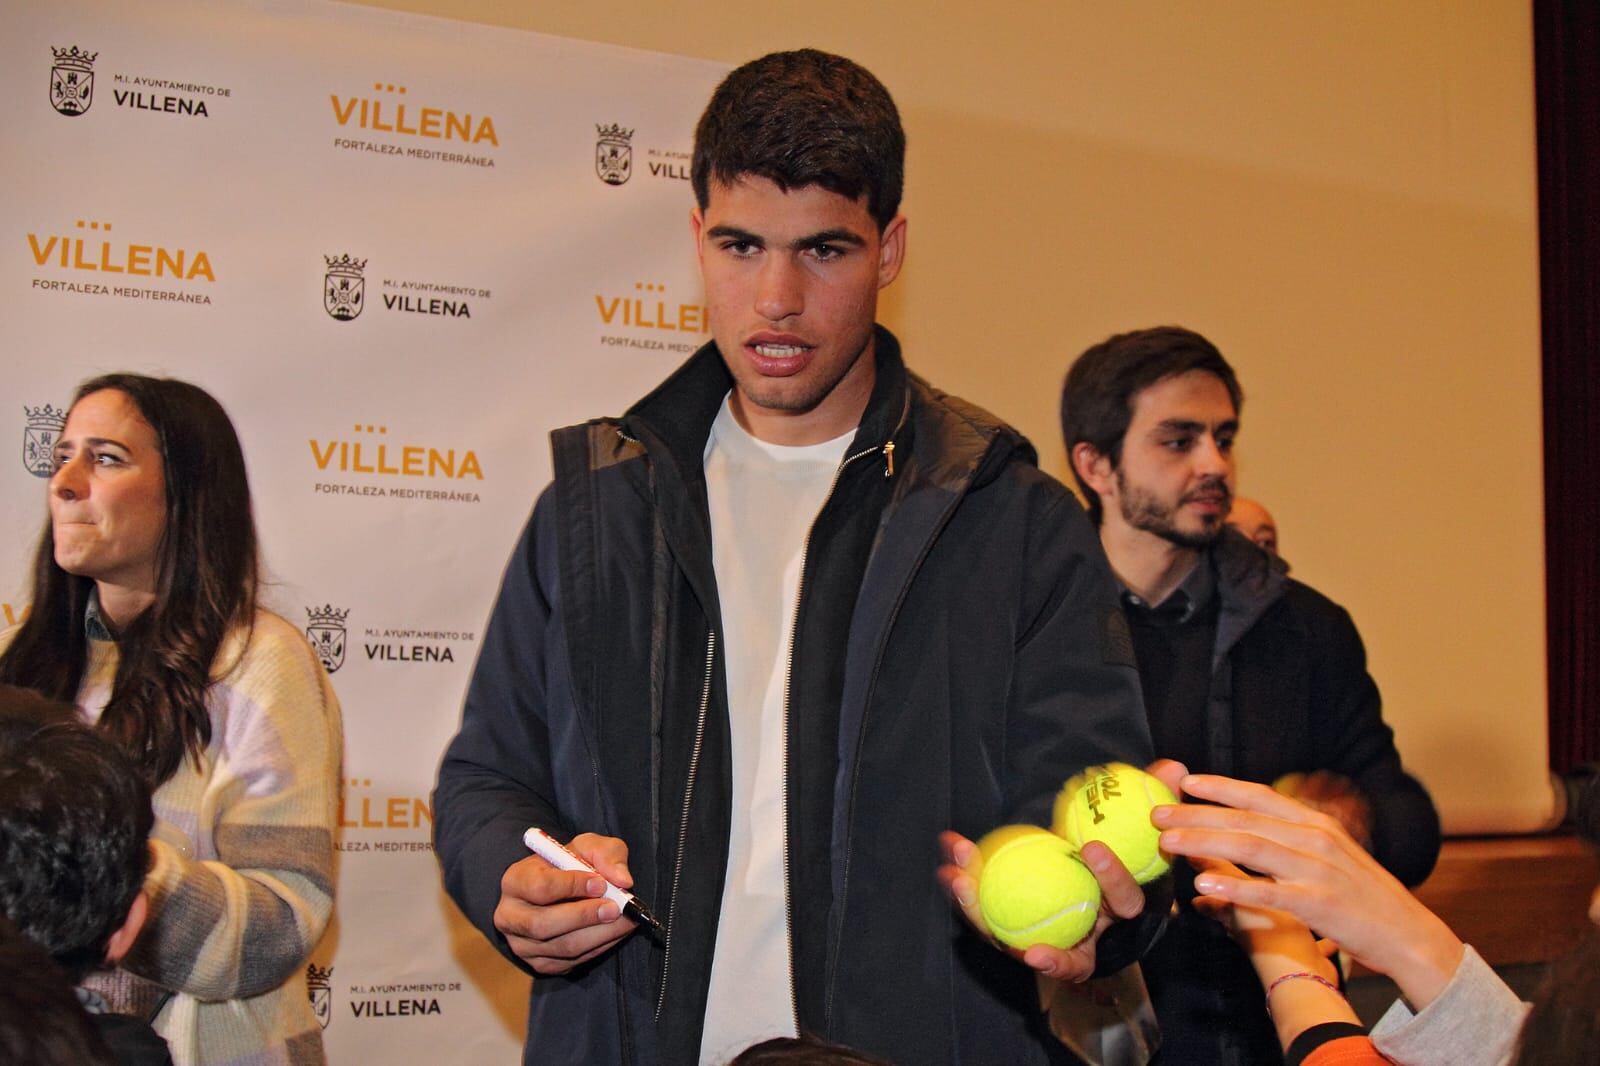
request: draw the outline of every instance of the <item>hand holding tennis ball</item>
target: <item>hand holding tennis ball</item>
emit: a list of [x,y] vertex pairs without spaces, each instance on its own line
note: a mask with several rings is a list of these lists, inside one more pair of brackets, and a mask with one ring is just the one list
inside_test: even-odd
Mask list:
[[1037,943],[1064,949],[1080,942],[1092,930],[1099,913],[1101,894],[1096,878],[1074,853],[1074,848],[1059,836],[1034,825],[1008,825],[987,833],[976,845],[981,861],[978,885],[978,904],[991,933],[1002,943],[1022,951]]
[[1141,886],[1167,873],[1171,861],[1159,849],[1159,832],[1149,819],[1153,807],[1177,802],[1169,788],[1154,776],[1123,762],[1089,767],[1068,781],[1055,801],[1052,829],[1078,851],[1090,840],[1102,841],[1113,852]]

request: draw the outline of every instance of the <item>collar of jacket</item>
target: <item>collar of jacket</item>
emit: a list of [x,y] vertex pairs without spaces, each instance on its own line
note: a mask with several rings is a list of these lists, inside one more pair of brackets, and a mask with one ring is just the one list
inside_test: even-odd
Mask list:
[[[652,457],[649,489],[659,510],[663,530],[692,588],[715,629],[721,630],[720,605],[715,592],[709,515],[704,474],[704,452],[714,418],[734,382],[714,341],[703,346],[660,385],[632,406],[615,427]],[[898,341],[884,328],[875,325],[876,380],[866,410],[847,456],[895,441],[897,457],[910,451],[911,433],[909,375],[902,360]]]
[[[632,406],[622,419],[624,431],[649,445],[659,445],[671,456],[683,480],[690,485],[702,482],[705,445],[719,408],[734,382],[714,341],[703,346],[660,385]],[[875,384],[855,437],[846,455],[853,455],[865,448],[881,448],[904,429],[909,406],[906,369],[897,339],[882,326],[874,326]]]
[[1213,672],[1257,621],[1286,592],[1288,567],[1281,559],[1259,547],[1232,527],[1226,528],[1209,550],[1209,563],[1213,567],[1221,600],[1213,659]]

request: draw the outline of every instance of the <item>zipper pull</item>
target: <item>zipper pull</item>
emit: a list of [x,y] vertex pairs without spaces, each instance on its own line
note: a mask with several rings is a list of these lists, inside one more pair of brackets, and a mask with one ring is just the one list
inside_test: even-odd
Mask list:
[[886,467],[884,476],[887,478],[892,477],[894,473],[894,459],[895,443],[891,440],[884,445],[882,450],[885,457]]

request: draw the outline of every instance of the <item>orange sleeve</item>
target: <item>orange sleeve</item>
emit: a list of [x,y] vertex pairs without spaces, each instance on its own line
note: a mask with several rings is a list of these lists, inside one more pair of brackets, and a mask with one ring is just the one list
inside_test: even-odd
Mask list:
[[1302,1066],[1388,1066],[1392,1062],[1377,1051],[1369,1038],[1365,1036],[1346,1036],[1322,1044],[1310,1052],[1302,1061]]

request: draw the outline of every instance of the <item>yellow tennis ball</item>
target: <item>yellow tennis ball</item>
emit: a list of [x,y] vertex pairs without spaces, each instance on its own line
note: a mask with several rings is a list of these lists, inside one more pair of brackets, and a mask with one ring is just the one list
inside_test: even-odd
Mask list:
[[1292,797],[1297,797],[1302,790],[1307,775],[1303,772],[1294,771],[1283,775],[1273,782],[1272,788],[1281,794]]
[[1002,826],[977,842],[981,865],[978,876],[979,909],[994,936],[1003,943],[1021,950],[1038,943],[1066,949],[1082,940],[1094,924],[1100,905],[1100,889],[1092,874],[1062,838],[1036,826]]
[[1056,798],[1051,828],[1079,851],[1088,841],[1097,840],[1109,847],[1141,886],[1163,875],[1170,867],[1170,859],[1159,851],[1159,832],[1149,820],[1152,807],[1177,802],[1169,789],[1158,778],[1123,762],[1090,767],[1068,781]]

